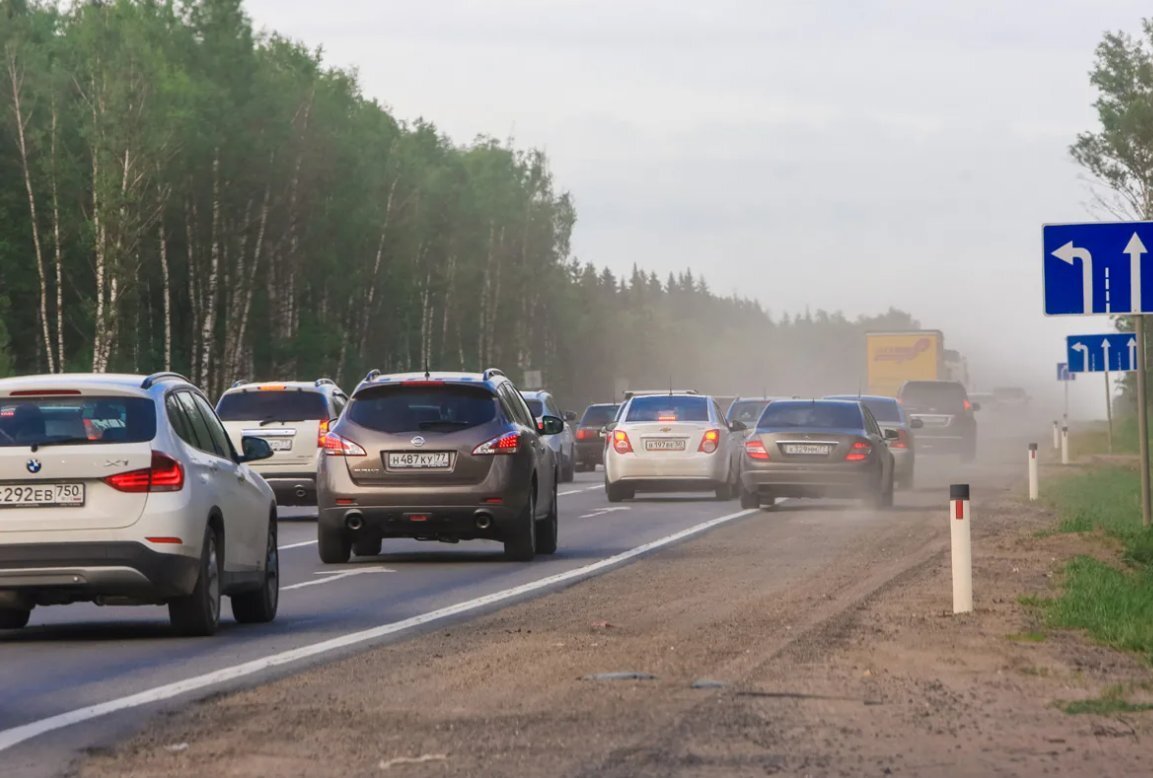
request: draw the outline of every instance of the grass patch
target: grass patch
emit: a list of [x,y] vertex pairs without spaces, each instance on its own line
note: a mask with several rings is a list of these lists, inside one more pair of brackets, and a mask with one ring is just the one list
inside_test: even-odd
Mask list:
[[1058,531],[1072,533],[1100,532],[1119,541],[1122,548],[1122,566],[1116,566],[1085,556],[1074,559],[1066,566],[1063,593],[1054,600],[1033,599],[1028,605],[1044,609],[1047,623],[1052,627],[1084,629],[1096,639],[1113,647],[1141,654],[1153,663],[1153,530],[1142,527],[1139,502],[1139,474],[1126,468],[1107,467],[1052,482],[1048,496],[1058,513]]
[[1058,703],[1058,707],[1067,714],[1076,715],[1082,714],[1103,715],[1112,715],[1120,713],[1133,713],[1153,710],[1153,703],[1132,703],[1126,699],[1124,687],[1118,685],[1108,688],[1099,698]]
[[1007,634],[1006,639],[1014,642],[1027,643],[1038,643],[1043,642],[1048,638],[1047,633],[1039,630],[1032,630],[1008,635]]

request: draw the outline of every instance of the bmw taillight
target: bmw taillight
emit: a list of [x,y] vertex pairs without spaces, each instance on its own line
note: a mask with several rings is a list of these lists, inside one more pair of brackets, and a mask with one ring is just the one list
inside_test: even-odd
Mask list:
[[863,441],[858,441],[853,443],[849,452],[845,457],[845,461],[852,462],[858,462],[867,460],[872,452],[872,445]]
[[473,450],[472,454],[480,456],[515,454],[519,451],[520,445],[520,432],[509,432],[491,439],[479,445]]
[[319,421],[318,432],[318,437],[317,444],[318,448],[324,448],[325,444],[325,438],[333,421],[330,419],[323,419]]
[[129,493],[174,492],[182,490],[184,483],[184,469],[178,461],[162,453],[154,451],[152,454],[150,467],[117,474],[104,478],[102,482],[119,491]]
[[356,443],[336,433],[330,431],[325,433],[322,445],[325,455],[330,456],[366,456],[366,451]]
[[746,441],[745,446],[746,455],[753,460],[762,461],[766,461],[770,460],[769,452],[762,441],[758,439],[753,439]]
[[720,430],[713,429],[705,432],[698,449],[699,452],[709,454],[716,452],[719,444]]
[[626,432],[622,430],[614,430],[612,434],[612,445],[615,451],[620,454],[627,454],[633,452],[631,442]]

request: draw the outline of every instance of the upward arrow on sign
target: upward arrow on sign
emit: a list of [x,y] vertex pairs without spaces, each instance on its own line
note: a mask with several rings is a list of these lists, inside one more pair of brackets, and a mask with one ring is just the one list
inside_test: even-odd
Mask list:
[[1131,312],[1142,312],[1141,277],[1141,258],[1148,250],[1136,232],[1134,232],[1123,252],[1130,257]]

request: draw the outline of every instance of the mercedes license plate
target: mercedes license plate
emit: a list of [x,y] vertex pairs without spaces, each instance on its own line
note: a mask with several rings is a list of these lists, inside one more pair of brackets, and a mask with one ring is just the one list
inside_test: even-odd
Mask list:
[[401,453],[387,453],[387,467],[391,470],[443,470],[450,469],[452,464],[450,452],[405,452]]
[[82,507],[85,503],[85,485],[81,483],[52,483],[50,484],[28,484],[0,485],[0,508],[73,507]]
[[684,451],[686,448],[686,439],[681,438],[677,439],[645,439],[644,444],[646,451]]
[[288,451],[292,450],[293,442],[291,438],[264,438],[272,451]]
[[827,456],[831,451],[833,446],[825,444],[782,444],[782,448],[785,454],[790,455],[815,456]]

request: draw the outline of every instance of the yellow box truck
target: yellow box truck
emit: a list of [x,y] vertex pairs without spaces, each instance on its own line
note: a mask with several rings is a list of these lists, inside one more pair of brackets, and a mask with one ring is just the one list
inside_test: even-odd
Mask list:
[[940,380],[945,378],[944,363],[944,337],[940,330],[919,330],[898,332],[871,332],[866,334],[867,376],[869,394],[895,396],[903,383],[909,380]]

